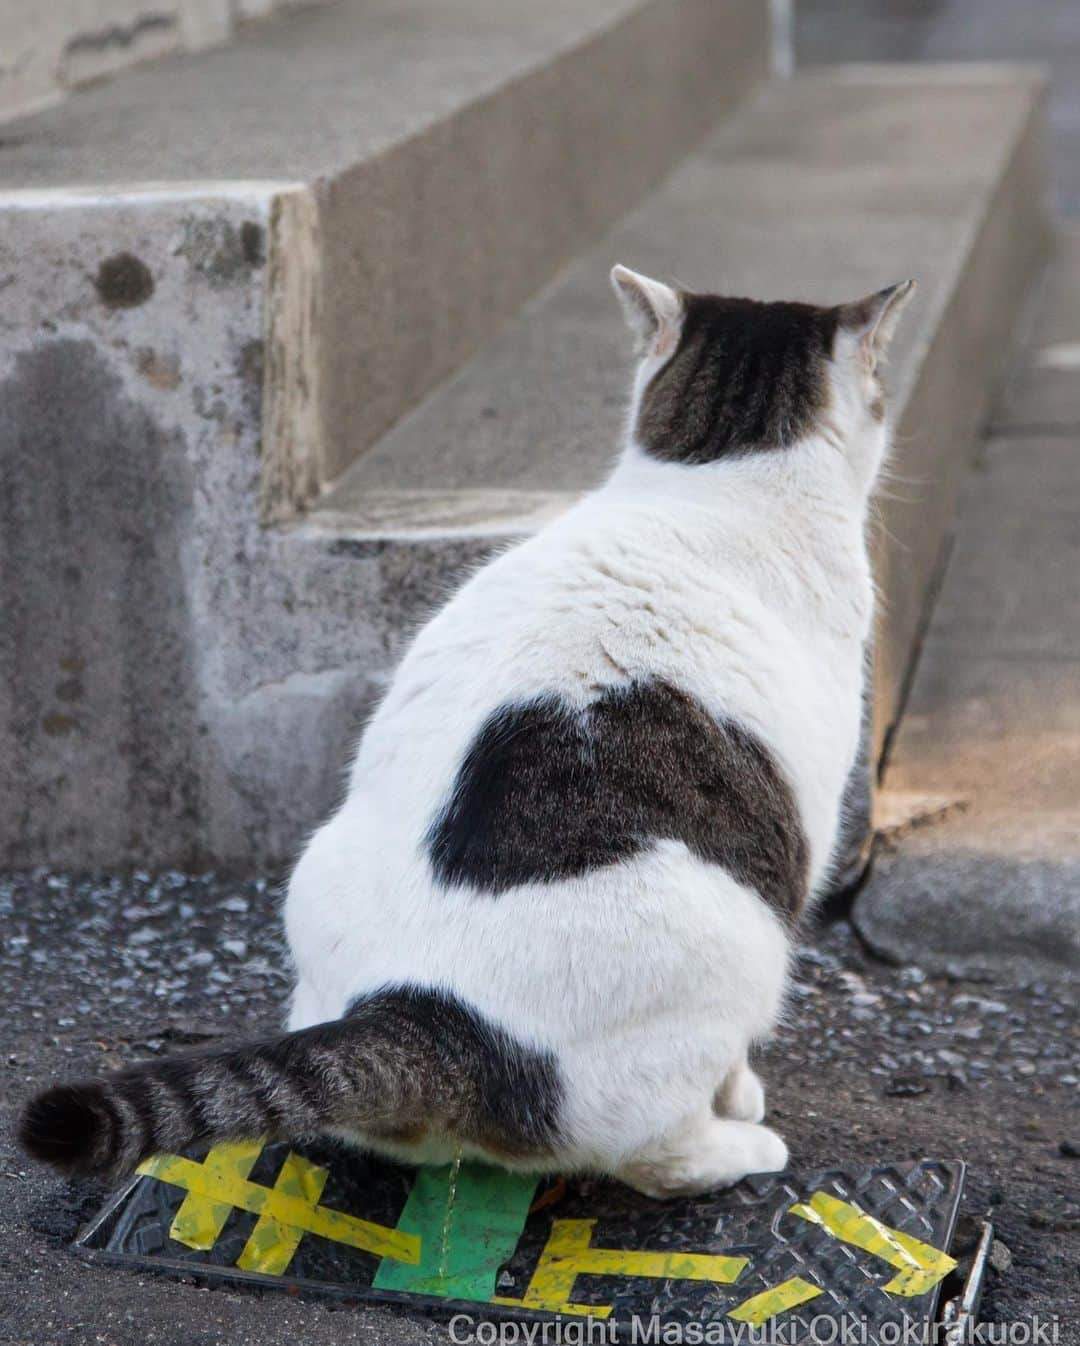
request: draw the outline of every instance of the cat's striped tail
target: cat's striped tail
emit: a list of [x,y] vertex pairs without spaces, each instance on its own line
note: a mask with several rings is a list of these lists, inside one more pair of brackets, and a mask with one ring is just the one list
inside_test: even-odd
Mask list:
[[29,1153],[70,1175],[119,1177],[156,1152],[179,1152],[196,1143],[259,1137],[298,1139],[335,1127],[406,1137],[431,1130],[518,1153],[547,1149],[556,1136],[561,1088],[551,1056],[524,1046],[447,993],[408,987],[383,991],[361,1001],[341,1020],[239,1046],[146,1063],[103,1080],[52,1087],[30,1101],[21,1119],[20,1142]]

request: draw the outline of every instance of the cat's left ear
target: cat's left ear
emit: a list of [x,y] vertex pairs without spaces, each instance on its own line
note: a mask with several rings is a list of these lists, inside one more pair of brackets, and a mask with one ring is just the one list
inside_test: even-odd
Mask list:
[[637,353],[659,355],[673,352],[677,343],[683,320],[683,302],[679,293],[665,284],[617,264],[611,271],[611,282],[622,307],[628,325],[635,336]]
[[862,357],[871,373],[884,356],[892,339],[902,312],[916,289],[915,280],[907,280],[896,285],[870,295],[858,301],[840,306],[840,324],[856,336]]

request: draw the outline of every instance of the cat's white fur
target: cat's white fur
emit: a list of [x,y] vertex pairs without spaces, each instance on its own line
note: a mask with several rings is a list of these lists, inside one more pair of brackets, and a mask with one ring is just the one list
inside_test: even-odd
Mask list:
[[[831,371],[831,408],[822,432],[789,450],[689,468],[649,458],[630,435],[608,480],[538,534],[500,555],[472,577],[415,638],[359,745],[345,803],[309,844],[291,880],[284,916],[298,978],[289,1025],[294,1029],[336,1018],[358,996],[401,982],[448,989],[523,1041],[555,1052],[567,1090],[563,1119],[568,1142],[555,1167],[613,1173],[654,1195],[699,1190],[786,1165],[785,1143],[761,1123],[764,1095],[746,1060],[750,1045],[768,1036],[781,1012],[791,937],[766,903],[723,870],[694,857],[682,843],[662,842],[640,857],[568,881],[521,886],[494,898],[436,884],[423,840],[476,733],[495,708],[553,690],[584,703],[601,688],[639,677],[661,677],[690,693],[716,714],[748,726],[772,751],[793,785],[809,846],[811,891],[821,892],[836,837],[842,792],[858,746],[864,649],[872,617],[873,587],[864,536],[869,493],[886,450],[886,429],[867,409],[872,392],[864,338],[842,332]],[[637,284],[645,301],[627,310],[644,346],[632,397],[631,428],[642,389],[670,351],[679,309],[673,291],[618,268],[613,278],[622,295]],[[370,1147],[413,1161],[445,1162],[454,1148],[429,1138],[417,1148],[373,1139]]]

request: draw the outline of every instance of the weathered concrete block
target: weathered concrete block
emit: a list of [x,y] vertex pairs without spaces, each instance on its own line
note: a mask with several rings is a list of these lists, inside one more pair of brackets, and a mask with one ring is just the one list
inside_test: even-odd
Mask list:
[[1021,981],[1080,980],[1080,860],[1073,855],[1051,859],[996,853],[983,845],[928,835],[907,841],[899,852],[879,858],[870,884],[859,894],[854,911],[855,925],[874,952],[895,963],[918,966],[935,973],[973,979],[1010,977]]
[[[261,368],[297,358],[297,347],[277,339],[284,315],[304,314],[309,276],[283,239],[318,240],[307,193],[290,179],[206,191],[182,186],[111,193],[13,193],[0,201],[2,406],[15,409],[0,429],[5,630],[0,645],[0,812],[5,863],[258,865],[286,859],[335,798],[354,734],[411,626],[489,549],[551,514],[599,474],[618,428],[628,369],[605,275],[614,259],[752,293],[843,298],[909,273],[923,280],[923,300],[893,369],[902,411],[901,473],[912,435],[937,474],[960,473],[1005,318],[1042,246],[1032,156],[1040,86],[1028,73],[1006,72],[899,78],[875,72],[819,76],[778,87],[696,154],[648,203],[349,473],[340,491],[306,517],[267,526],[259,510],[265,462]],[[967,392],[923,400],[929,351],[947,320]],[[923,575],[933,572],[947,511],[892,523]],[[929,129],[951,128],[962,172],[937,143],[928,156]],[[915,620],[927,595],[916,584],[900,608]]]
[[[4,853],[15,864],[53,855],[79,863],[155,852],[196,855],[207,812],[210,729],[200,708],[222,633],[204,612],[226,547],[234,570],[255,524],[249,501],[258,480],[258,418],[263,311],[262,262],[240,239],[265,239],[269,212],[265,192],[216,201],[165,193],[121,200],[28,196],[3,203],[0,260],[7,300],[0,315],[0,475],[3,628],[0,687],[4,746],[0,785]],[[104,214],[110,251],[102,251]]]
[[292,182],[308,191],[307,201],[278,222],[284,232],[273,294],[285,358],[274,360],[264,444],[263,508],[278,519],[304,506],[425,394],[462,364],[562,266],[633,204],[768,71],[769,0],[546,0],[459,0],[450,7],[437,0],[345,0],[269,24],[252,25],[225,49],[135,73],[19,125],[0,165],[0,181],[13,188],[91,185],[107,190],[147,182]]

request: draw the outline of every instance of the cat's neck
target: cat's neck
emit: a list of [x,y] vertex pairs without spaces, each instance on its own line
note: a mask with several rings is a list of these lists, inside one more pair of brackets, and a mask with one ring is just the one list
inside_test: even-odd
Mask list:
[[690,466],[660,460],[649,454],[631,437],[599,493],[612,499],[671,502],[729,514],[734,500],[751,509],[759,506],[772,514],[790,506],[800,513],[809,505],[842,522],[863,521],[867,508],[866,492],[841,451],[825,437],[812,437],[791,448],[735,457],[711,464]]

